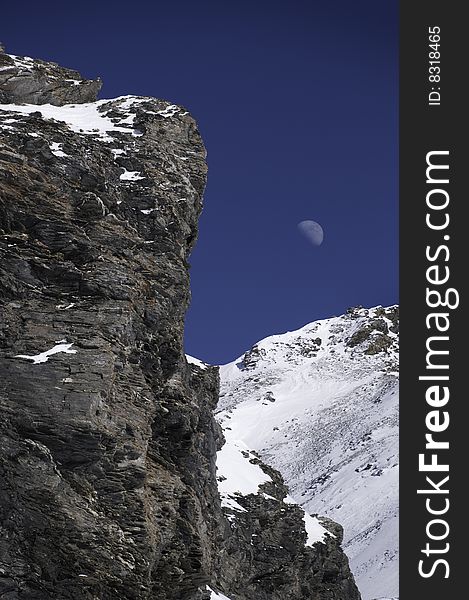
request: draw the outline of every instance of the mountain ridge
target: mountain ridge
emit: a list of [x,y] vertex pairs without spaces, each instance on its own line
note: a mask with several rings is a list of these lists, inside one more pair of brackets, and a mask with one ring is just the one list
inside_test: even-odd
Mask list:
[[251,450],[255,450],[264,461],[281,472],[293,497],[308,513],[325,515],[341,523],[345,528],[344,547],[364,600],[398,596],[398,350],[399,308],[395,305],[390,307],[352,308],[344,315],[310,323],[295,331],[267,337],[235,360],[220,367],[221,393],[217,408],[217,418],[229,443],[243,443]]

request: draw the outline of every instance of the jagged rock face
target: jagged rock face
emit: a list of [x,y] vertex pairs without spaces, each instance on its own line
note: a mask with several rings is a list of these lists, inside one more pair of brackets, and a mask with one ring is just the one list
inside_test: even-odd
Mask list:
[[[292,598],[300,600],[334,600],[338,599],[361,600],[341,547],[343,535],[341,526],[328,519],[311,519],[287,494],[288,490],[280,474],[257,458],[250,457],[251,461],[257,464],[267,475],[270,480],[259,486],[258,492],[245,495],[239,494],[232,496],[236,503],[227,503],[223,510],[230,524],[230,531],[226,537],[217,584],[228,593],[230,600],[283,600]],[[236,594],[241,589],[243,594]]]
[[[193,598],[196,589],[209,581],[213,535],[217,524],[217,490],[213,483],[216,428],[211,413],[217,396],[216,370],[194,374],[187,365],[182,350],[184,316],[189,297],[187,255],[194,241],[206,172],[205,151],[193,119],[183,109],[153,99],[128,98],[107,102],[39,112],[33,107],[2,107],[0,165],[2,177],[0,219],[2,255],[1,390],[3,470],[2,501],[2,559],[6,577],[0,588],[12,598]],[[13,89],[12,98],[30,99],[21,86]],[[58,89],[69,74],[57,69]],[[42,101],[49,97],[49,85],[40,90]],[[42,70],[43,63],[33,63],[31,73]],[[85,113],[82,127],[73,124]]]
[[[205,600],[218,597],[212,588],[231,593],[231,600],[318,599],[355,600],[358,596],[337,543],[307,547],[301,541],[306,536],[300,509],[290,506],[285,521],[280,504],[271,514],[269,506],[247,496],[254,510],[235,526],[223,515],[217,485],[215,459],[224,439],[212,414],[218,398],[218,369],[188,364],[183,351],[184,318],[189,299],[188,255],[195,241],[206,176],[205,150],[193,118],[182,108],[157,99],[130,96],[94,102],[100,82],[86,82],[79,75],[50,63],[0,54],[0,279],[0,440],[1,448],[0,521],[0,596],[12,600],[111,600],[118,599]],[[284,552],[266,561],[265,548],[251,549],[249,533],[269,520],[272,540],[277,545],[294,529],[289,548],[300,542],[283,573]],[[282,574],[283,595],[276,595],[251,578],[269,579],[272,570]],[[307,587],[297,587],[302,578],[311,580]],[[244,564],[236,566],[242,552]]]
[[75,71],[61,67],[57,64],[38,60],[34,60],[28,57],[21,57],[5,54],[0,45],[0,103],[9,103],[50,104],[60,106],[73,103],[94,102],[102,85],[101,80],[87,80],[83,78]]

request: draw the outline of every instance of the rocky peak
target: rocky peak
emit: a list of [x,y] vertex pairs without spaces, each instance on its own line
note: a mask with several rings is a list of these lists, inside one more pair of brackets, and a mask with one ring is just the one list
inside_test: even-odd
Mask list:
[[[221,498],[217,483],[216,457],[223,445],[222,432],[213,415],[219,395],[218,369],[186,357],[183,350],[184,319],[190,296],[188,256],[196,240],[206,176],[205,149],[193,117],[183,108],[160,99],[132,96],[94,101],[100,85],[56,64],[0,53],[0,277],[0,597],[22,600],[150,600],[286,600],[360,600],[336,528],[308,517],[298,506],[284,502],[286,491],[280,477],[251,454],[226,445],[229,475],[237,465],[262,473],[263,486],[239,490],[239,481],[224,477],[230,487]],[[307,521],[322,533],[309,539]]]
[[58,64],[28,57],[11,55],[4,52],[4,47],[0,44],[0,102],[6,104],[11,103],[34,104],[40,105],[47,104],[62,106],[66,104],[79,104],[95,101],[102,86],[101,79],[91,80],[85,79],[76,71],[59,66]]

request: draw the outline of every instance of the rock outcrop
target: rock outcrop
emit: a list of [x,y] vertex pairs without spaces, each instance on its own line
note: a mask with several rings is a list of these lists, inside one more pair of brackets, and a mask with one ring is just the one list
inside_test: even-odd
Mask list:
[[230,526],[230,530],[225,538],[219,573],[216,579],[232,600],[283,600],[291,598],[309,600],[360,599],[359,595],[340,545],[343,540],[343,531],[341,526],[329,519],[323,518],[311,518],[289,497],[286,485],[278,472],[265,464],[255,453],[244,452],[245,458],[256,465],[265,473],[267,481],[259,486],[257,493],[231,495],[222,508]]
[[[355,600],[359,598],[337,536],[307,547],[302,512],[297,506],[282,507],[282,501],[247,495],[238,501],[251,506],[234,519],[222,511],[216,476],[216,454],[224,439],[212,413],[218,400],[218,370],[189,364],[183,352],[184,319],[189,300],[188,256],[196,239],[206,177],[205,150],[194,120],[185,109],[161,100],[131,96],[108,100],[95,100],[101,84],[54,64],[0,52],[0,377],[0,529],[0,597],[10,600],[109,600],[113,599],[206,600],[228,594],[231,600]],[[265,541],[261,544],[251,544],[253,533]]]
[[60,106],[67,104],[90,102],[96,101],[97,95],[102,85],[101,79],[89,80],[83,78],[76,71],[64,68],[56,64],[26,57],[20,57],[4,53],[0,46],[0,103],[13,103],[48,104]]

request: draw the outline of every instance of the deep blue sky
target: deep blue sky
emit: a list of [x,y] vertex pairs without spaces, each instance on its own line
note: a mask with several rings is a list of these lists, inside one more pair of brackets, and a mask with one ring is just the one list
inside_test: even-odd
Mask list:
[[[215,1],[203,0],[108,2],[42,2],[7,3],[2,9],[0,37],[10,53],[49,59],[74,68],[89,77],[103,76],[103,98],[126,94],[151,95],[185,105],[196,118],[208,150],[209,178],[198,243],[191,260],[193,298],[186,329],[186,351],[213,364],[232,360],[266,335],[295,329],[312,320],[342,313],[350,306],[397,303],[398,233],[398,168],[397,157],[398,113],[398,0]],[[320,222],[326,235],[321,247],[313,247],[299,234],[296,223],[307,218]]]

